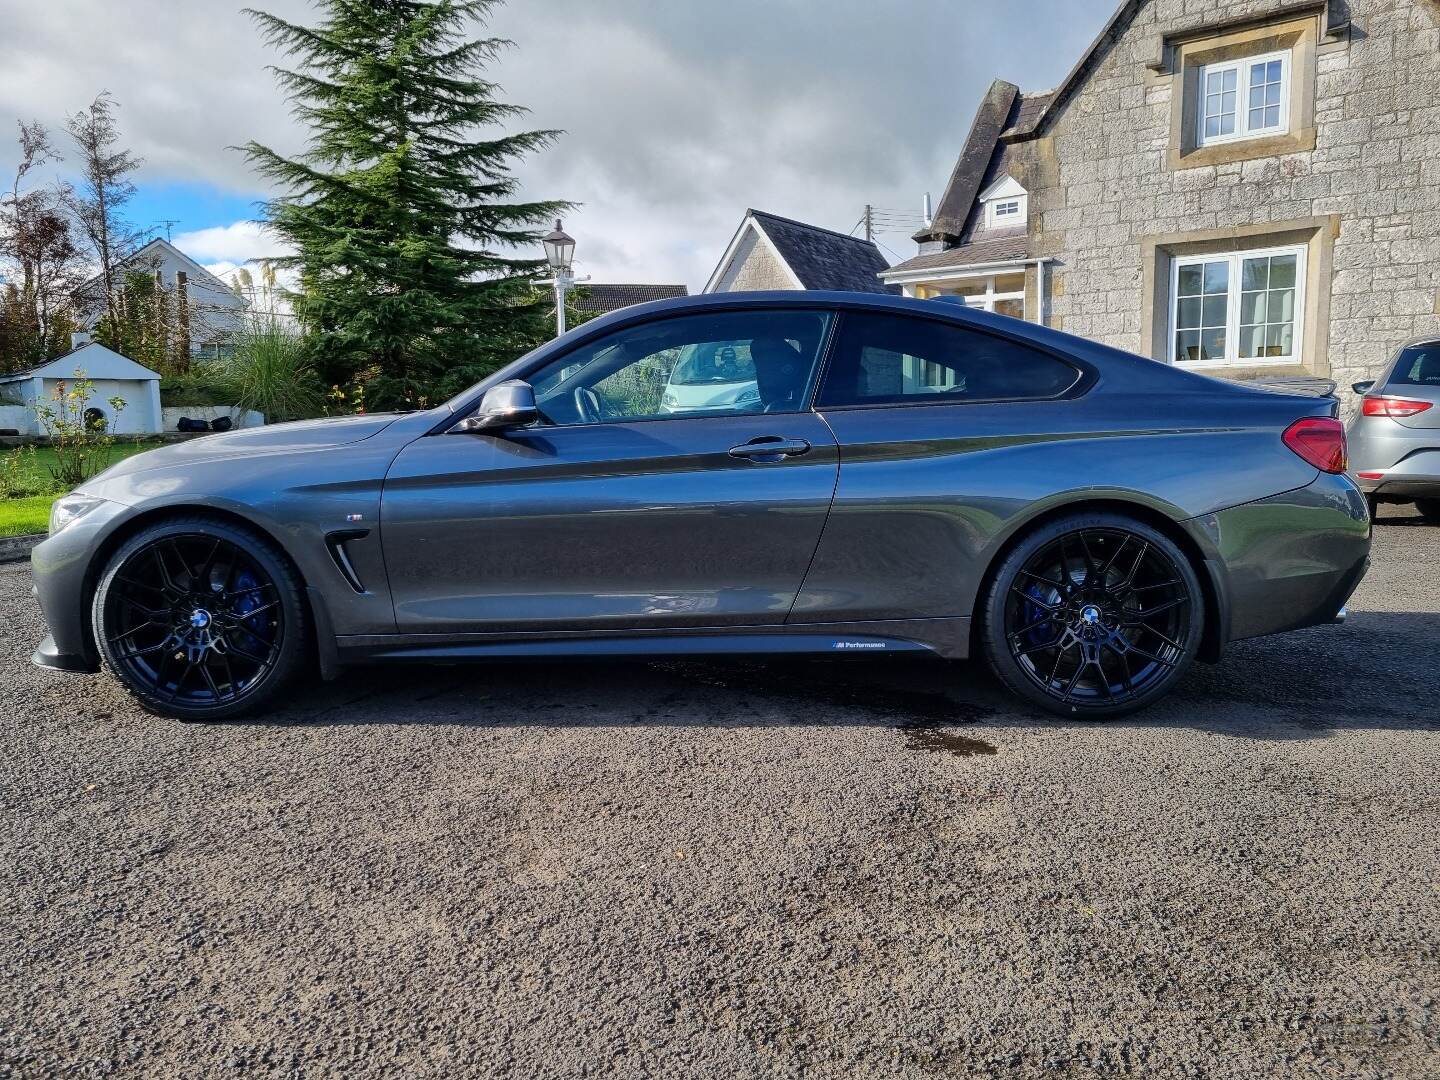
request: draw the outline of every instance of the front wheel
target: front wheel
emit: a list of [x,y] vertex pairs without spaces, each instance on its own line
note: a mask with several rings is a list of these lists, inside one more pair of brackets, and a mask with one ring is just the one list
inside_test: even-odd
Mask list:
[[251,712],[272,698],[302,663],[306,642],[305,613],[298,580],[286,557],[265,539],[241,527],[211,519],[197,518],[158,522],[132,537],[113,554],[100,578],[93,601],[92,622],[96,644],[106,664],[140,703],[151,711],[187,720],[220,720]]
[[1183,552],[1164,533],[1120,514],[1094,513],[1068,516],[1045,524],[1024,537],[1001,562],[990,585],[983,611],[983,645],[990,664],[1007,687],[1051,713],[1078,718],[1105,719],[1136,711],[1156,701],[1173,687],[1199,652],[1205,607],[1197,576]]

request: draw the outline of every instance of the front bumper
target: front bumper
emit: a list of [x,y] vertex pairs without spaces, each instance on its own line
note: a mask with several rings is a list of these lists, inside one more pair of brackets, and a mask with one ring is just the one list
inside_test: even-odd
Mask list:
[[52,670],[74,673],[93,673],[99,670],[99,663],[91,657],[81,653],[67,653],[60,651],[52,634],[47,634],[33,652],[31,660],[37,666]]
[[94,583],[92,574],[100,569],[95,556],[104,549],[106,541],[135,511],[119,503],[105,502],[58,534],[40,543],[31,551],[31,569],[35,592],[48,633],[32,655],[32,662],[48,669],[72,672],[92,672],[99,669],[99,658],[89,628],[89,602]]

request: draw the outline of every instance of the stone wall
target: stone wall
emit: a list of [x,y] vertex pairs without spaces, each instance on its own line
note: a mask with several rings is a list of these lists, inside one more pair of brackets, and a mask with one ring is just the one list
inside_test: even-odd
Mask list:
[[767,243],[759,238],[753,229],[747,229],[723,275],[716,283],[715,292],[725,292],[763,290],[792,290],[796,288],[795,280],[788,274]]
[[1049,323],[1129,350],[1156,355],[1156,338],[1147,335],[1146,295],[1155,269],[1145,267],[1147,237],[1326,219],[1326,269],[1319,344],[1306,366],[1345,385],[1372,376],[1396,347],[1415,334],[1440,331],[1440,4],[1435,0],[1350,0],[1353,31],[1334,41],[1320,38],[1292,78],[1314,78],[1313,149],[1191,167],[1172,168],[1172,95],[1180,93],[1180,76],[1152,70],[1165,34],[1295,7],[1290,0],[1149,0],[1038,140],[1013,146],[1028,189],[1034,254],[1053,256]]

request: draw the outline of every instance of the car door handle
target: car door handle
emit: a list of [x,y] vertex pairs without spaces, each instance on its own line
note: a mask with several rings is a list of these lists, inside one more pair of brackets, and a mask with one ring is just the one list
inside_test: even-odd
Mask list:
[[774,436],[766,436],[753,439],[749,442],[731,448],[728,452],[730,456],[757,461],[779,461],[786,457],[804,454],[811,449],[811,444],[801,439],[786,439]]

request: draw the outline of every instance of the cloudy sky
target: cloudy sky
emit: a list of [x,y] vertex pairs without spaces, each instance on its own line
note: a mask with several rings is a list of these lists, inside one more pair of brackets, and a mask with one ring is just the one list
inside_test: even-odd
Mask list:
[[[566,130],[560,142],[519,169],[527,195],[581,202],[565,224],[578,241],[576,269],[597,281],[682,282],[697,290],[704,282],[748,205],[849,232],[867,204],[916,214],[927,189],[938,199],[984,88],[998,76],[1035,91],[1056,84],[1107,19],[1115,0],[751,0],[513,0],[495,10],[489,30],[516,43],[492,72],[507,100],[530,108],[532,126]],[[297,150],[304,141],[264,65],[277,61],[239,10],[242,0],[0,0],[0,178],[8,188],[16,154],[12,133],[16,119],[38,119],[55,128],[104,88],[115,94],[125,140],[146,161],[129,217],[142,228],[175,218],[174,240],[189,253],[218,270],[274,252],[274,245],[252,221],[267,190],[228,146],[255,139],[281,150]],[[300,22],[315,14],[309,0],[254,0],[257,6]],[[879,234],[892,262],[914,253],[907,228]]]

